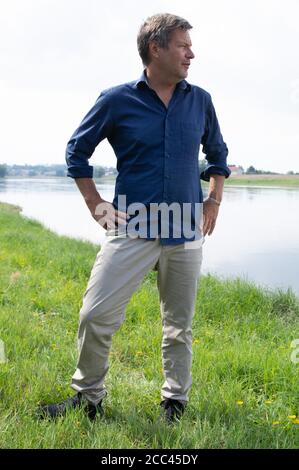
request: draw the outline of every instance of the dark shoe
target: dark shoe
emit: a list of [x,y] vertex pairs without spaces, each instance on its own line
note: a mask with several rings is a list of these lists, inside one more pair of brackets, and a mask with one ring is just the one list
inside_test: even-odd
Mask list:
[[93,421],[96,419],[97,415],[98,414],[102,416],[104,413],[102,406],[102,400],[96,405],[89,403],[88,402],[84,409],[85,414],[86,414],[91,421]]
[[167,398],[160,403],[160,405],[162,408],[160,416],[160,418],[168,423],[172,423],[179,420],[182,416],[184,412],[186,405],[179,401],[174,399]]
[[81,396],[83,395],[79,392],[75,396],[68,398],[62,402],[57,404],[41,405],[39,409],[41,419],[48,418],[54,419],[58,417],[63,416],[67,413],[68,410],[76,408],[82,408],[83,406],[84,411],[90,420],[94,420],[98,412],[102,414],[103,412],[102,405],[101,407],[102,399],[96,406],[90,403]]

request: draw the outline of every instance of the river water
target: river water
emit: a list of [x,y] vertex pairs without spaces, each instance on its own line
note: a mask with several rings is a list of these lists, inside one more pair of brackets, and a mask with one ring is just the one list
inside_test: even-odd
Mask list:
[[[295,188],[243,187],[230,187],[225,187],[223,199],[214,233],[206,238],[204,243],[202,273],[206,274],[209,272],[220,277],[240,277],[266,287],[286,289],[290,287],[299,295],[299,190]],[[71,178],[61,178],[8,178],[0,179],[0,201],[18,204],[23,208],[23,215],[37,219],[57,233],[87,240],[100,245],[106,232],[93,220],[75,183]],[[114,184],[97,184],[97,188],[104,199],[112,202],[114,191]]]

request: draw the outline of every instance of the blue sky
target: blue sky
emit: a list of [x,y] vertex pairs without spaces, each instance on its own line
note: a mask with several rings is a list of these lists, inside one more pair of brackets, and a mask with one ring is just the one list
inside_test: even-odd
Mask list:
[[[0,161],[8,163],[64,163],[65,146],[71,134],[97,98],[102,89],[137,78],[143,70],[137,51],[136,37],[139,26],[150,15],[159,12],[170,12],[185,17],[194,26],[190,32],[195,56],[187,80],[211,92],[224,138],[229,148],[229,164],[242,164],[246,169],[250,164],[261,169],[285,172],[289,170],[299,171],[299,62],[297,49],[299,41],[299,2],[295,0],[261,0],[241,1],[233,0],[179,1],[175,0],[131,1],[111,0],[107,2],[96,0],[1,0],[0,35],[0,122],[1,128]],[[115,166],[115,157],[108,143],[104,142],[99,145],[91,159],[91,164]]]

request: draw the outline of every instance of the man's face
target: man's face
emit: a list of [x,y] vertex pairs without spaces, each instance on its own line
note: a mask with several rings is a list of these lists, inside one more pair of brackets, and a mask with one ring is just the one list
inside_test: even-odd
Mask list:
[[195,57],[191,49],[192,45],[189,32],[177,28],[172,34],[171,39],[167,48],[158,48],[158,57],[156,58],[159,68],[163,74],[172,78],[176,81],[179,81],[186,78],[188,74],[188,70],[192,59]]

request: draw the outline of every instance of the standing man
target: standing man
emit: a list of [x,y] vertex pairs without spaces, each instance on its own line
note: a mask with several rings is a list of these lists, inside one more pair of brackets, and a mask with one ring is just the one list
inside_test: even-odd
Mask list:
[[[68,175],[74,179],[92,215],[106,230],[107,237],[97,255],[83,299],[78,335],[79,361],[70,386],[78,393],[61,403],[42,406],[43,416],[55,417],[65,414],[68,409],[82,406],[92,420],[102,411],[102,402],[107,393],[104,382],[108,369],[108,359],[113,336],[124,320],[126,305],[148,271],[156,268],[163,328],[162,359],[165,380],[161,392],[161,414],[168,423],[180,418],[188,401],[188,394],[191,387],[192,337],[192,322],[202,259],[202,244],[205,235],[213,233],[223,192],[224,179],[230,174],[226,161],[228,151],[222,137],[210,94],[199,87],[189,84],[186,80],[191,62],[194,58],[189,32],[192,27],[186,19],[170,14],[157,14],[147,19],[141,27],[137,38],[138,50],[144,66],[140,79],[103,91],[68,143],[66,153]],[[103,200],[92,178],[94,169],[87,163],[97,145],[107,137],[116,155],[118,173],[113,204]],[[139,231],[129,230],[136,207],[149,208],[156,204],[163,204],[169,208],[174,204],[180,209],[186,204],[190,210],[193,236],[187,237],[185,231],[185,214],[166,218],[159,211],[154,213],[143,212],[143,216],[138,219]],[[198,154],[201,143],[208,163],[203,173],[199,173]],[[203,201],[200,178],[210,182],[208,197]],[[196,218],[197,207],[203,208],[203,223]]]

